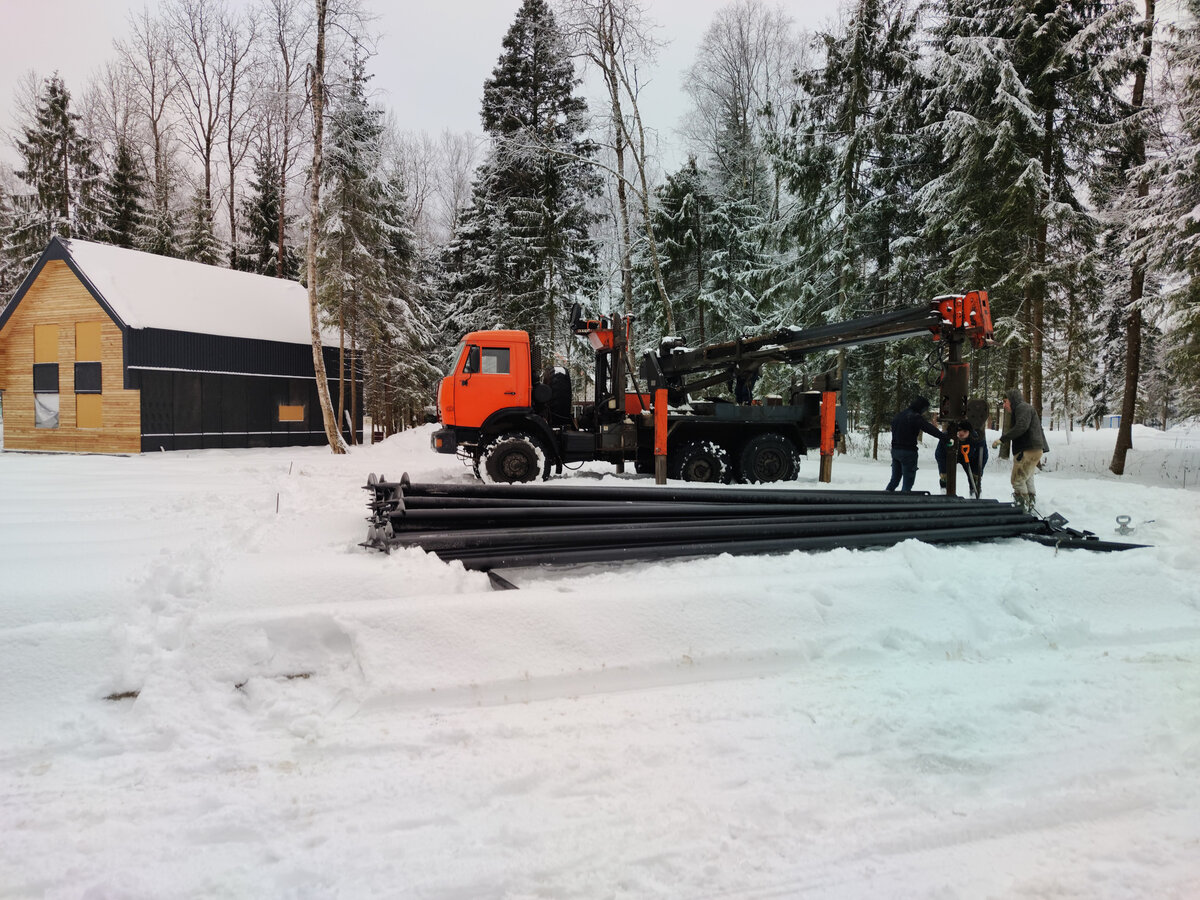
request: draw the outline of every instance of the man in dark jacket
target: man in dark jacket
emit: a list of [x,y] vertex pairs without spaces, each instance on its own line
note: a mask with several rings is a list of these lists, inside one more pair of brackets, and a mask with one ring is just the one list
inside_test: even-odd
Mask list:
[[[969,422],[964,420],[957,423],[956,433],[959,444],[959,464],[963,467],[971,495],[979,500],[981,492],[981,480],[983,471],[988,459],[987,444],[984,435]],[[947,445],[949,441],[939,441],[934,455],[939,467],[939,478],[942,488],[946,486]]]
[[891,445],[892,465],[891,479],[886,487],[886,491],[895,491],[897,485],[901,485],[901,492],[911,492],[918,466],[917,438],[922,431],[941,441],[946,438],[941,431],[925,419],[924,414],[930,407],[929,401],[923,396],[917,396],[910,405],[895,416],[891,423],[892,441]]
[[1011,414],[1011,425],[993,444],[993,449],[999,447],[1001,442],[1010,442],[1013,460],[1011,478],[1014,499],[1022,509],[1032,513],[1036,511],[1036,494],[1034,479],[1038,464],[1048,447],[1038,415],[1030,403],[1025,402],[1020,391],[1013,388],[1005,393],[1004,409]]

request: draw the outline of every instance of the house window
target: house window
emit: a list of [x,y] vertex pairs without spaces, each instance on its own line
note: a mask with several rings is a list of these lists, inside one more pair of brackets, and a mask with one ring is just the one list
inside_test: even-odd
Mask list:
[[57,429],[59,422],[59,393],[39,393],[34,395],[35,417],[35,427],[41,429]]
[[102,394],[102,364],[98,362],[75,362],[75,393],[80,394]]
[[58,363],[34,363],[33,368],[33,388],[35,393],[59,393],[59,368]]
[[34,345],[33,378],[35,427],[41,429],[55,429],[59,427],[59,390],[58,335],[59,329],[57,325],[35,325],[34,330]]
[[84,322],[76,324],[74,387],[76,394],[102,394],[101,332],[102,326],[100,322]]
[[98,394],[81,394],[76,397],[77,410],[76,415],[76,424],[79,429],[98,429],[103,427],[102,406],[102,397]]
[[279,404],[279,423],[303,423],[305,419],[305,407],[302,405],[293,405]]

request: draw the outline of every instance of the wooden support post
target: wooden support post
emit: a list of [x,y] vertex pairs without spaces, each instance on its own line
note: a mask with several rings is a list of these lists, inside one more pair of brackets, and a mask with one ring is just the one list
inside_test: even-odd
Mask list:
[[836,414],[837,392],[825,390],[822,394],[821,407],[821,444],[820,449],[821,457],[820,464],[819,481],[823,483],[830,483],[832,479],[832,463],[835,446]]
[[667,419],[668,393],[666,389],[660,388],[655,391],[653,411],[654,419],[654,439],[655,477],[657,485],[665,485],[667,478]]

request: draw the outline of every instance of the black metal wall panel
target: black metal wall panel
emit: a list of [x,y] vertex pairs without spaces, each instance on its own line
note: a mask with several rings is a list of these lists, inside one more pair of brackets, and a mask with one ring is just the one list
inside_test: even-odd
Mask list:
[[176,440],[176,449],[199,449],[203,446],[202,431],[202,377],[199,373],[177,372],[174,376],[173,409],[174,428]]
[[[141,391],[142,449],[146,451],[211,448],[235,448],[324,444],[324,429],[315,382],[312,375],[311,349],[303,346],[280,344],[148,330],[130,331],[126,346],[135,348],[130,365],[162,364],[162,369],[140,368],[127,369],[129,386]],[[230,374],[220,366],[253,362],[301,369],[295,374],[285,371],[266,374]],[[326,348],[324,355],[331,377],[329,389],[336,413],[338,351]],[[304,422],[279,422],[280,405],[304,406]],[[340,430],[348,441],[351,432],[343,420]],[[360,440],[362,416],[360,409],[356,424]],[[193,366],[200,371],[174,371]],[[178,350],[180,358],[170,356]]]
[[173,372],[145,372],[140,379],[140,399],[141,427],[143,435],[154,436],[174,433],[173,410]]
[[[312,348],[308,345],[147,328],[131,329],[125,335],[125,366],[140,369],[163,369],[258,375],[313,377]],[[339,349],[326,347],[323,352],[327,375],[336,386],[339,361]],[[347,354],[347,377],[349,377],[349,358]]]
[[202,446],[206,448],[219,448],[223,446],[222,439],[223,425],[221,417],[223,375],[203,374],[201,378],[201,414]]
[[275,379],[261,378],[246,378],[248,447],[263,447],[270,446],[270,434],[272,430],[271,382]]
[[216,377],[221,381],[221,430],[223,434],[222,447],[247,447],[247,408],[246,387],[247,379],[239,376],[221,375]]

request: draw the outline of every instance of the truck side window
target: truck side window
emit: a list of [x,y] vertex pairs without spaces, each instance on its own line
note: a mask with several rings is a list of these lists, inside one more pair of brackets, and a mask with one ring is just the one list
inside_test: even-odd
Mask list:
[[476,345],[464,345],[463,352],[462,373],[467,375],[477,373],[480,367],[480,348]]
[[510,348],[490,348],[484,347],[482,351],[482,358],[481,373],[486,374],[510,374]]

